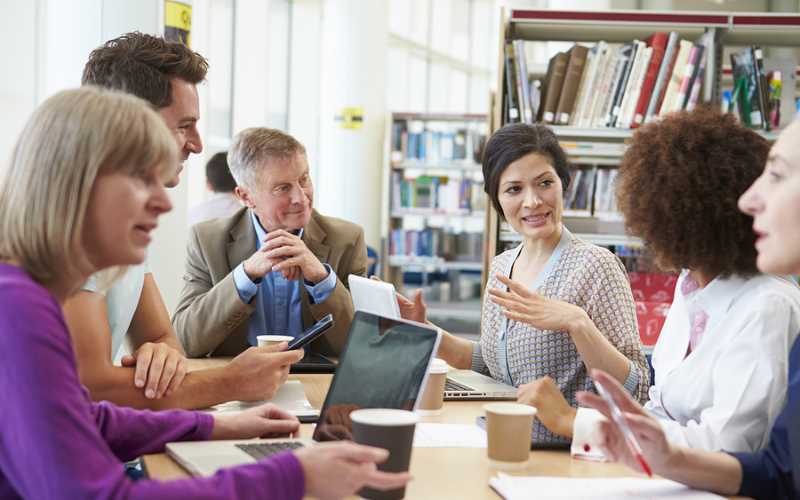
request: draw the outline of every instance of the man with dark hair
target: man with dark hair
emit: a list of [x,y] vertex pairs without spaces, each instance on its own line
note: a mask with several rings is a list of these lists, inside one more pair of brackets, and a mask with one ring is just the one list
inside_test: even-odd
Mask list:
[[[95,276],[64,305],[64,313],[73,338],[81,380],[95,399],[141,408],[201,408],[229,400],[254,400],[271,398],[287,375],[289,364],[300,359],[297,352],[278,353],[276,348],[256,348],[247,351],[224,367],[187,373],[186,360],[158,288],[146,263],[128,268],[124,276],[103,292]],[[83,72],[83,83],[126,91],[148,101],[161,116],[174,136],[182,163],[192,154],[201,153],[203,145],[196,126],[199,117],[199,103],[196,85],[205,80],[208,64],[204,58],[181,43],[167,41],[160,37],[134,32],[109,41],[92,52]],[[122,367],[112,365],[112,361],[126,336],[132,344],[133,354],[121,357]],[[165,184],[171,188],[179,184],[178,174]]]
[[200,222],[233,215],[237,210],[241,209],[242,205],[234,193],[236,182],[231,173],[227,161],[227,152],[217,152],[206,164],[206,186],[213,194],[210,198],[191,208],[188,215],[188,226],[190,227]]

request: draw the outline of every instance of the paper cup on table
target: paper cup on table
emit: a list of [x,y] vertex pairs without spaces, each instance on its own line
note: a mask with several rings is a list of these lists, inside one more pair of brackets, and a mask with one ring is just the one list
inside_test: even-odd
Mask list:
[[423,391],[418,405],[417,412],[421,415],[438,415],[442,413],[443,402],[445,385],[449,368],[448,364],[442,359],[436,358],[432,360],[429,370],[427,383]]
[[284,335],[258,335],[257,338],[258,346],[260,347],[277,344],[283,342],[291,342],[294,338],[290,336]]
[[[390,455],[387,460],[377,466],[379,470],[389,472],[403,472],[408,471],[410,462],[415,426],[419,419],[418,415],[410,411],[391,409],[364,409],[350,412],[354,442],[388,450]],[[395,500],[404,498],[405,492],[405,486],[394,490],[381,491],[368,488],[364,488],[358,492],[361,497],[374,500]]]
[[503,469],[521,469],[526,467],[530,452],[533,419],[536,412],[536,408],[523,404],[498,402],[484,405],[488,446],[488,457],[492,466]]

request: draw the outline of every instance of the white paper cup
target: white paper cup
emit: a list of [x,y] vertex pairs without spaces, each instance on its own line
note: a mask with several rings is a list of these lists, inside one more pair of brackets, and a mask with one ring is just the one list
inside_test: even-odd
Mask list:
[[258,346],[260,347],[277,344],[283,342],[289,342],[295,339],[293,337],[285,335],[257,335]]

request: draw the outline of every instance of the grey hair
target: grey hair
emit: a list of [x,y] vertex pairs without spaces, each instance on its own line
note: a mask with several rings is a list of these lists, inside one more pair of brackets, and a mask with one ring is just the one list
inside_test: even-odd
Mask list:
[[256,185],[258,174],[263,163],[272,159],[285,160],[293,158],[298,154],[306,154],[305,147],[292,136],[279,130],[262,127],[255,127],[242,130],[234,137],[227,157],[228,165],[237,185],[252,188]]

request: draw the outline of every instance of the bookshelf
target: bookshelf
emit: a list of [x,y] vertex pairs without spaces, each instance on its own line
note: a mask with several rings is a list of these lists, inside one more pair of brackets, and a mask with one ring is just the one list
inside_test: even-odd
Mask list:
[[[601,41],[611,44],[628,44],[647,39],[657,32],[676,32],[678,39],[698,43],[702,36],[706,58],[704,66],[697,63],[694,75],[701,75],[696,102],[719,105],[725,87],[732,88],[729,52],[737,48],[758,45],[764,47],[800,47],[800,14],[782,14],[622,11],[502,10],[498,44],[497,96],[493,102],[490,122],[494,131],[515,115],[509,110],[516,98],[519,105],[517,116],[523,121],[535,121],[544,117],[531,107],[527,120],[521,105],[535,93],[533,79],[541,77],[542,106],[546,103],[548,59],[524,58],[514,60],[514,53],[522,45],[523,55],[527,50],[525,42],[563,42],[580,43],[589,49]],[[635,130],[626,125],[592,126],[575,126],[576,120],[570,120],[573,126],[548,124],[558,137],[575,172],[581,172],[591,187],[585,200],[581,200],[581,193],[567,193],[563,220],[566,227],[584,240],[616,251],[626,261],[642,256],[642,241],[626,234],[622,217],[613,213],[613,201],[608,199],[607,190],[602,193],[603,210],[596,210],[601,176],[606,186],[613,185],[614,172]],[[486,221],[487,252],[484,256],[484,280],[492,257],[517,244],[522,240],[499,217],[492,207],[488,207]],[[792,67],[783,92],[790,93],[793,103],[797,93],[797,68]],[[523,75],[529,79],[530,89],[520,89],[518,81],[510,83],[509,75]],[[776,131],[756,130],[768,139],[775,140]],[[581,97],[578,89],[574,98],[575,114]],[[531,54],[542,57],[542,51],[534,50]],[[570,207],[570,198],[579,201]],[[588,58],[583,69],[591,67]],[[646,44],[648,57],[653,53]],[[642,65],[642,76],[648,68]],[[686,93],[684,104],[689,101]]]
[[382,223],[381,273],[384,280],[392,282],[399,291],[422,288],[429,307],[429,316],[440,323],[450,321],[452,331],[477,334],[480,318],[480,281],[485,243],[483,235],[487,215],[481,166],[478,159],[488,128],[486,114],[464,114],[392,113],[387,124],[383,177],[384,201]]

